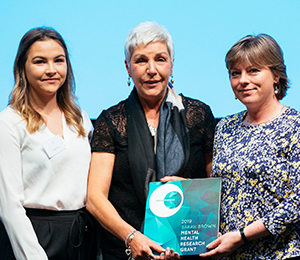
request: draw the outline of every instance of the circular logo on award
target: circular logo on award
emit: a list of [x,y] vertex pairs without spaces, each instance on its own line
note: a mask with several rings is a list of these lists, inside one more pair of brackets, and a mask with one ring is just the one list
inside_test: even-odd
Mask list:
[[155,190],[150,197],[149,202],[149,206],[152,212],[159,217],[168,217],[173,215],[181,208],[183,201],[183,193],[181,189],[177,186],[173,184],[164,184]]
[[176,191],[173,191],[169,192],[165,197],[165,201],[164,199],[165,206],[169,208],[169,209],[173,209],[178,207],[182,201],[182,197],[180,193]]

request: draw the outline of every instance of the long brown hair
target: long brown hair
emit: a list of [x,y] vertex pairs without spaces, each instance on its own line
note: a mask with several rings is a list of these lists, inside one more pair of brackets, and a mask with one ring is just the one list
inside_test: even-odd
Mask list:
[[67,73],[65,83],[57,90],[57,102],[60,108],[63,112],[65,116],[67,124],[74,127],[78,133],[79,136],[85,136],[85,133],[83,125],[83,120],[80,109],[76,103],[74,94],[75,84],[74,76],[70,61],[67,47],[62,37],[58,32],[51,28],[45,27],[39,27],[30,30],[22,37],[14,63],[14,74],[15,86],[10,94],[9,103],[21,116],[26,121],[27,125],[26,127],[30,134],[39,130],[40,126],[44,123],[42,116],[34,109],[30,103],[29,96],[28,82],[27,82],[25,70],[25,65],[30,47],[37,41],[45,41],[50,39],[54,40],[61,45],[65,52],[67,68]]

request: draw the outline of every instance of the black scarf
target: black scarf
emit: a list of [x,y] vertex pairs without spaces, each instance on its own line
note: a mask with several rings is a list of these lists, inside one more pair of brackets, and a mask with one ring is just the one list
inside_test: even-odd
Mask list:
[[170,83],[169,85],[166,96],[161,105],[159,120],[159,125],[157,131],[157,148],[155,157],[153,138],[150,133],[145,115],[135,88],[135,86],[125,104],[128,121],[128,155],[132,178],[137,195],[141,202],[145,205],[148,192],[149,182],[158,180],[165,176],[177,175],[182,176],[185,168],[188,161],[190,148],[189,136],[185,111],[179,96],[178,96]]

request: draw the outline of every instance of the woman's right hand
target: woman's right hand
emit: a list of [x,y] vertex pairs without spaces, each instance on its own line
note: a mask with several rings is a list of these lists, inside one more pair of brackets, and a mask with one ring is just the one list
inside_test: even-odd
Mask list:
[[[140,260],[145,259],[150,260],[154,259],[159,260],[180,260],[181,258],[178,253],[174,252],[174,250],[169,248],[165,249],[155,243],[150,239],[146,236],[140,233],[135,233],[134,237],[131,242],[130,245],[131,250],[132,258],[136,260]],[[154,252],[160,253],[158,254],[160,255],[155,255]]]
[[155,251],[159,253],[159,254],[164,253],[165,253],[166,250],[157,244],[146,236],[138,232],[136,232],[131,242],[130,243],[131,252],[132,256],[135,260],[150,259],[162,259],[164,258],[159,258],[159,256],[154,256]]

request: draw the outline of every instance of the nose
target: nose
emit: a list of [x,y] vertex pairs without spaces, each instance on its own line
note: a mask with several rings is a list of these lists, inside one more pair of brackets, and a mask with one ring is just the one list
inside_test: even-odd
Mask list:
[[241,84],[248,84],[250,82],[249,79],[249,78],[246,72],[241,72],[240,79],[241,80],[239,80]]
[[147,73],[152,76],[153,76],[157,74],[157,72],[156,65],[154,61],[150,61],[148,62]]
[[48,65],[46,69],[46,73],[52,75],[54,75],[56,72],[56,68],[54,63],[52,62],[48,62]]

